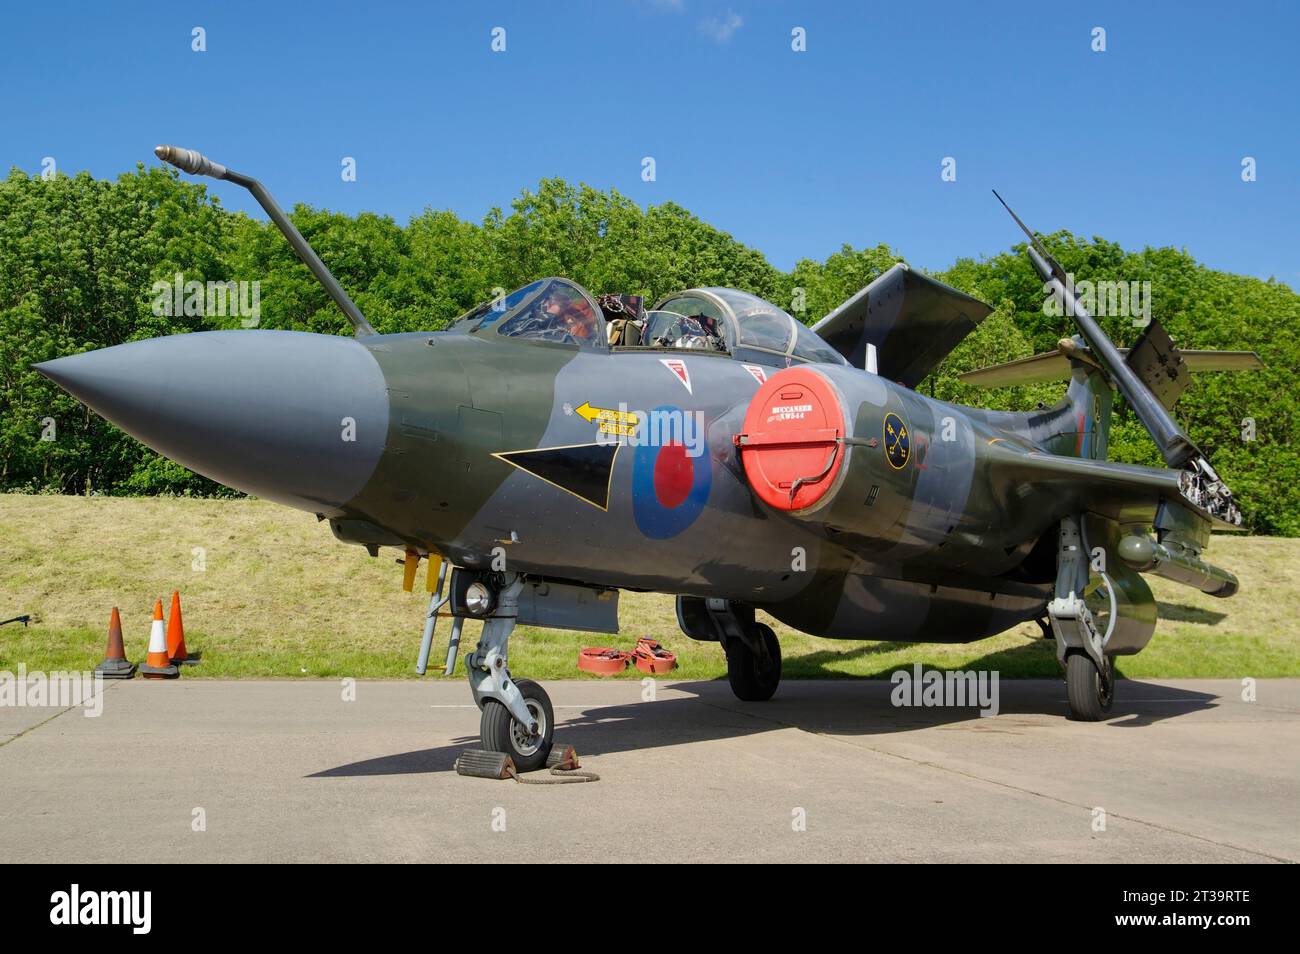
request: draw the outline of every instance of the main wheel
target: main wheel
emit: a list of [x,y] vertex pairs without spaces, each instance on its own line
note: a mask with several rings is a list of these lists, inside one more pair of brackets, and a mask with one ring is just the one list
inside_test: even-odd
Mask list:
[[554,718],[552,705],[546,692],[534,680],[515,680],[515,685],[524,698],[524,702],[537,724],[537,733],[532,733],[529,726],[520,726],[503,704],[494,699],[485,700],[482,711],[480,725],[481,742],[486,750],[508,753],[520,773],[543,768],[552,748],[554,739]]
[[734,638],[727,640],[726,651],[729,683],[735,696],[742,701],[766,701],[772,697],[780,683],[782,662],[779,642],[771,628],[763,624],[756,624],[757,635],[765,647],[767,659],[761,659],[740,639]]
[[1100,721],[1111,711],[1114,697],[1114,685],[1113,668],[1108,664],[1106,673],[1099,671],[1092,658],[1082,651],[1073,651],[1066,658],[1066,669],[1067,695],[1071,718],[1077,721]]

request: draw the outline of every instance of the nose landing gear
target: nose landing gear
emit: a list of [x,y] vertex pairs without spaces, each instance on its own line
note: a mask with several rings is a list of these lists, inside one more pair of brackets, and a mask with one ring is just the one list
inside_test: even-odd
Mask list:
[[555,720],[551,701],[541,686],[531,680],[513,680],[507,667],[508,641],[517,621],[519,595],[525,585],[519,574],[509,574],[498,590],[491,615],[486,618],[478,644],[466,659],[468,679],[475,702],[481,710],[480,729],[481,743],[485,749],[509,754],[517,769],[522,772],[540,769],[545,765],[554,743]]

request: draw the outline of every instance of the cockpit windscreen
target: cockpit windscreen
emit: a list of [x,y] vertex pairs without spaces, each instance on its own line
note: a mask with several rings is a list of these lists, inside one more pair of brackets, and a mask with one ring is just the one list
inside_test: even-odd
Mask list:
[[536,281],[501,298],[480,306],[461,319],[471,333],[480,333],[495,327],[498,334],[574,345],[589,350],[605,350],[605,341],[603,323],[597,308],[581,288],[565,279],[550,278]]

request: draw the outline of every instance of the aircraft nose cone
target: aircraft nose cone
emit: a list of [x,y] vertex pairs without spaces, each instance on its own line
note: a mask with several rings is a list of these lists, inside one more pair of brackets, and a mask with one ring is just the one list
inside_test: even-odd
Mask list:
[[140,341],[44,362],[35,368],[117,426],[161,454],[222,484],[284,504],[329,515],[357,495],[373,472],[386,443],[389,405],[384,375],[370,353],[355,339],[295,332],[248,330],[195,333]]

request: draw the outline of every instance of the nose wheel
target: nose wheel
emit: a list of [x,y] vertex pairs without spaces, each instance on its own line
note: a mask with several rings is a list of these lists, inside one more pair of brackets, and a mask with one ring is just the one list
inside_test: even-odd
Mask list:
[[480,723],[481,744],[485,749],[508,754],[519,771],[525,772],[543,768],[554,743],[554,717],[552,704],[546,692],[534,681],[524,679],[514,683],[530,716],[530,724],[522,725],[501,702],[489,698],[484,700]]
[[466,669],[473,697],[481,712],[480,729],[481,743],[484,749],[508,754],[520,772],[532,771],[545,765],[553,744],[555,722],[552,704],[546,692],[533,680],[512,678],[507,662],[509,638],[516,625],[519,595],[524,585],[522,577],[514,573],[495,588],[494,598],[488,602],[495,607],[485,621],[478,644],[466,661]]

